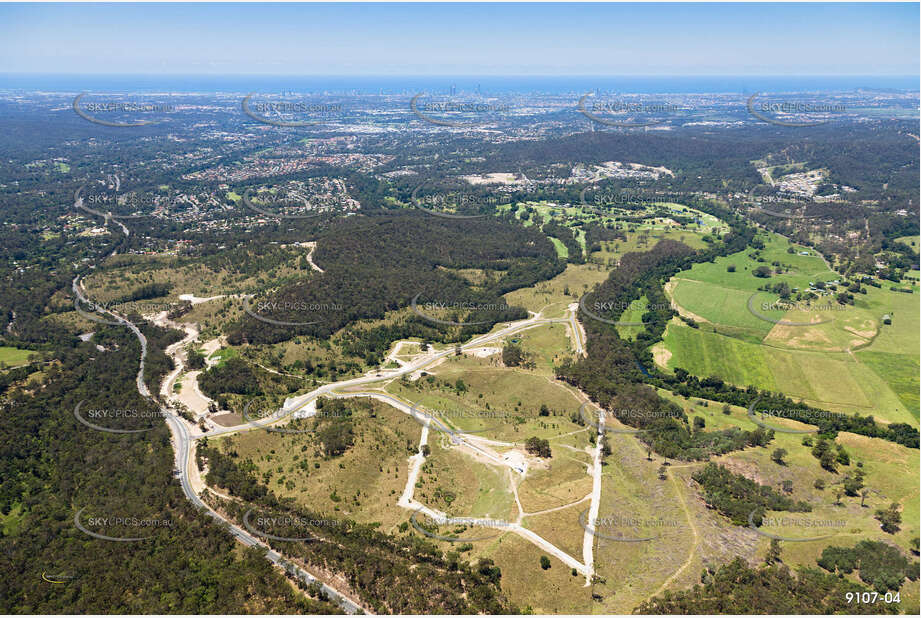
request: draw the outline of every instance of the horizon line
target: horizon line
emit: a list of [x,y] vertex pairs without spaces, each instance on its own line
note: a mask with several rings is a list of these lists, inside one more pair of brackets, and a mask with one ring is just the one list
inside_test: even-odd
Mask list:
[[807,77],[860,77],[864,78],[887,77],[913,77],[921,80],[921,73],[743,73],[555,73],[369,73],[205,73],[183,72],[142,72],[134,73],[112,72],[88,72],[14,71],[0,71],[0,75],[53,75],[90,76],[188,76],[257,77],[261,76],[280,77],[546,77],[560,78],[573,77],[657,77],[680,78],[711,77],[780,77],[784,78]]

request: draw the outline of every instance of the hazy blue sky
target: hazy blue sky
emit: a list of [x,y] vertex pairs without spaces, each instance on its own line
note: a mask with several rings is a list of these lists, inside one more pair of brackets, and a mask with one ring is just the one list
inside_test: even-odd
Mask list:
[[919,73],[919,4],[478,4],[322,4],[292,5],[278,4],[0,5],[0,72],[223,74],[403,74],[660,75],[664,74],[911,75]]

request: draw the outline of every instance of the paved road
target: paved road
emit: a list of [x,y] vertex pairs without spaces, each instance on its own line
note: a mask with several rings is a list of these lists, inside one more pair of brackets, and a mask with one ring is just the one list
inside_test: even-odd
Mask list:
[[[265,557],[276,565],[292,570],[300,579],[308,584],[318,582],[325,593],[347,613],[354,614],[366,611],[350,598],[319,580],[309,572],[289,562],[263,542],[229,521],[202,501],[192,486],[189,477],[191,466],[198,465],[194,462],[192,445],[194,441],[184,421],[170,408],[161,406],[160,409],[170,429],[175,452],[176,466],[183,492],[193,505],[201,509],[223,525],[227,531],[245,545],[253,547],[257,546],[266,550]],[[106,312],[127,327],[137,336],[141,345],[139,371],[136,380],[138,391],[143,397],[154,401],[143,379],[147,352],[147,340],[141,331],[130,321],[112,311]],[[77,276],[73,281],[73,290],[82,302],[87,302]]]

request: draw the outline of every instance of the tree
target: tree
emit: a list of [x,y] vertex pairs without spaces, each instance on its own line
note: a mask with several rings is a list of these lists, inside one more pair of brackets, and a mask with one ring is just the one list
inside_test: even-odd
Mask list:
[[836,458],[837,462],[845,466],[850,465],[850,458],[847,452],[841,444],[836,445],[837,450],[837,454]]
[[421,450],[422,454],[425,458],[429,456],[431,452],[431,447],[427,444],[423,444]]
[[192,348],[188,349],[187,360],[189,369],[198,370],[205,368],[205,356],[196,349]]
[[860,492],[861,500],[861,507],[865,507],[865,500],[869,495],[870,491],[866,488],[865,488]]
[[608,457],[612,452],[608,439],[607,434],[604,434],[601,439],[601,447],[602,457]]
[[787,454],[786,450],[782,448],[779,448],[774,450],[771,457],[774,462],[780,465],[785,465],[784,458]]
[[549,440],[537,438],[532,436],[525,441],[525,448],[528,453],[544,458],[550,458],[552,455]]
[[542,404],[540,408],[539,415],[539,416],[546,417],[550,415],[550,411],[546,404]]
[[843,481],[843,485],[846,495],[854,497],[858,495],[859,492],[863,487],[862,477],[858,475],[852,476],[848,475]]
[[693,425],[694,429],[699,431],[704,429],[706,425],[704,418],[699,416],[695,416],[693,420]]
[[893,502],[887,509],[883,509],[877,510],[875,518],[880,521],[882,530],[890,534],[894,534],[900,530],[899,525],[902,521],[898,503]]
[[[831,472],[837,472],[836,459],[835,453],[829,448],[821,452],[819,457],[820,465],[825,469]],[[814,449],[813,453],[815,453]]]
[[771,539],[770,545],[767,553],[765,559],[765,563],[769,565],[779,561],[781,561],[781,547],[780,543],[778,539]]
[[526,362],[526,356],[520,346],[513,343],[508,343],[503,347],[502,354],[502,362],[508,367],[515,367],[520,366]]
[[551,563],[548,557],[544,555],[543,554],[540,558],[540,565],[543,570],[547,570],[551,567]]
[[770,267],[763,265],[758,267],[752,271],[754,276],[760,278],[770,278],[772,271]]
[[667,470],[666,466],[662,465],[658,470],[658,476],[660,480],[664,480],[668,477],[666,477]]
[[727,272],[732,273],[736,272],[736,265],[734,264],[730,264],[728,265],[727,266]]
[[814,488],[820,491],[824,490],[825,486],[825,482],[823,479],[819,478],[814,481]]

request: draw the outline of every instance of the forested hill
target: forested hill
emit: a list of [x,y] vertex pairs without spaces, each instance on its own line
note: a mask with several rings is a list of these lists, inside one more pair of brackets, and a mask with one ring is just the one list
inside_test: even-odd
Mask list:
[[[138,339],[123,326],[99,327],[92,341],[60,348],[40,384],[22,392],[19,384],[4,383],[0,391],[5,405],[0,420],[0,569],[0,606],[12,614],[60,613],[83,614],[183,613],[187,614],[268,613],[337,613],[338,606],[298,594],[279,571],[274,570],[258,549],[244,549],[211,518],[193,508],[172,476],[173,453],[167,428],[156,407],[139,397],[135,383],[140,351]],[[144,331],[151,349],[148,358],[148,384],[155,384],[170,364],[161,349],[179,334],[145,326]],[[136,433],[115,434],[92,429],[75,419],[74,408],[82,401],[81,415],[109,428],[143,430]],[[77,528],[73,518],[83,508],[81,522],[89,531],[113,537],[145,537],[135,543],[94,538]],[[139,525],[110,525],[117,517]],[[112,411],[100,420],[93,413]],[[92,523],[109,518],[102,526]]]
[[[253,304],[265,309],[257,314],[285,324],[281,325],[246,316],[228,330],[230,343],[261,343],[282,341],[301,333],[323,338],[356,320],[383,318],[388,311],[409,307],[415,298],[419,306],[442,306],[451,314],[439,319],[470,324],[463,333],[484,332],[497,322],[527,318],[525,310],[507,306],[501,294],[556,276],[564,267],[550,241],[539,230],[492,218],[454,219],[435,216],[418,211],[347,217],[331,226],[319,239],[314,261],[325,271],[309,278],[256,296]],[[414,315],[411,320],[416,335],[443,341],[450,328]],[[475,287],[452,269],[485,269],[485,280]]]

